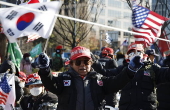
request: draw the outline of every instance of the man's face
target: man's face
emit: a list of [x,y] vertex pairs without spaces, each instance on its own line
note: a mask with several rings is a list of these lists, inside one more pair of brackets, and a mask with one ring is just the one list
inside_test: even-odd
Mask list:
[[141,57],[142,60],[143,58],[143,52],[138,50],[133,49],[133,50],[130,51],[128,55],[128,59],[130,60],[135,56],[137,55]]
[[61,49],[60,54],[63,54],[64,50]]
[[73,60],[73,62],[70,66],[80,75],[82,76],[86,76],[89,71],[90,71],[92,63],[92,60],[86,57],[81,57],[79,58],[75,59],[77,60]]
[[149,59],[153,62],[154,62],[155,56],[153,55],[149,55]]

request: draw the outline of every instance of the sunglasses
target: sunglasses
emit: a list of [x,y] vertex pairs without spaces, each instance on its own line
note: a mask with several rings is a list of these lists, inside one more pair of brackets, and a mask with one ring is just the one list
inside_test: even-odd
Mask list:
[[92,63],[92,61],[90,60],[75,60],[74,62],[76,66],[80,66],[82,62],[86,65],[88,65]]

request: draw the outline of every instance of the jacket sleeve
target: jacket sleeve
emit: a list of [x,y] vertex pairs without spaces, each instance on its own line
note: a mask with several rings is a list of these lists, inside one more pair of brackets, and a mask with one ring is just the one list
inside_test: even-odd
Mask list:
[[15,76],[15,84],[16,98],[16,102],[19,101],[20,98],[24,93],[23,89],[19,86],[19,81],[20,83],[18,76]]
[[50,68],[46,68],[44,69],[40,69],[38,73],[40,76],[43,84],[47,90],[57,95],[58,94],[60,94],[62,90],[61,87],[62,89],[63,85],[61,77],[56,76],[58,77],[53,76],[53,74],[51,72]]
[[124,68],[123,69],[119,74],[114,77],[115,76],[107,77],[103,77],[104,87],[104,89],[106,93],[110,93],[117,92],[117,91],[122,89],[130,80],[131,82],[131,80],[134,76],[135,73],[131,71],[126,67]]
[[107,77],[114,76],[118,75],[123,69],[125,66],[121,65],[116,68],[112,69],[102,69],[102,71],[97,73],[103,74],[102,75]]
[[112,59],[112,62],[114,66],[113,68],[117,68],[118,66],[117,61],[114,59]]
[[170,69],[167,67],[161,67],[157,64],[153,64],[152,67],[155,74],[155,78],[156,84],[165,83],[166,82],[170,82]]

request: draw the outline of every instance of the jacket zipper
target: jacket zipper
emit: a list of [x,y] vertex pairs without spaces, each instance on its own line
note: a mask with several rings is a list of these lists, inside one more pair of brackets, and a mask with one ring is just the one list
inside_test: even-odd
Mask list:
[[85,83],[84,85],[85,81],[84,83],[86,77],[85,77],[81,80],[83,80],[83,99],[84,103],[83,106],[83,110],[85,110],[85,85],[84,87]]

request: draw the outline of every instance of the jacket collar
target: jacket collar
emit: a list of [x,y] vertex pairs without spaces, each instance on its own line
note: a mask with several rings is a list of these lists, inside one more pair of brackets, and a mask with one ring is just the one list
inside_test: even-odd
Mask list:
[[[69,74],[74,77],[80,77],[80,76],[71,66],[70,69],[68,71]],[[86,77],[91,77],[95,75],[96,73],[92,67],[89,73],[88,71],[88,73]]]

